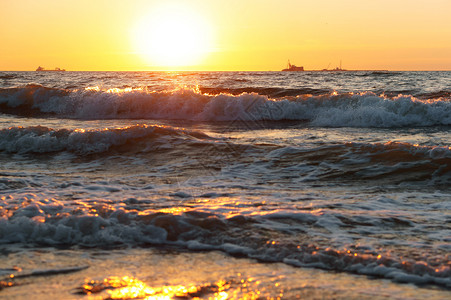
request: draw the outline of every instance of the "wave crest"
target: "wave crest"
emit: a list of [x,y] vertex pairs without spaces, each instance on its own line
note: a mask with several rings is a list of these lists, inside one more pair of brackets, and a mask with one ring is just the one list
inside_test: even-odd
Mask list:
[[[201,132],[191,132],[183,129],[166,126],[152,125],[135,125],[130,127],[95,130],[91,130],[77,129],[73,130],[63,129],[55,130],[51,128],[41,126],[25,127],[13,127],[0,130],[0,151],[23,154],[28,153],[43,153],[67,151],[79,154],[88,154],[106,152],[115,146],[126,145],[140,139],[144,139],[156,142],[156,138],[191,138],[195,139],[210,138]],[[168,143],[167,139],[163,139],[161,143]]]
[[49,88],[37,85],[30,85],[20,88],[0,89],[0,112],[26,116],[43,115],[56,115],[60,117],[86,119],[160,119],[206,121],[223,121],[296,120],[309,121],[313,126],[328,127],[395,127],[451,125],[451,103],[448,97],[422,100],[409,95],[401,95],[394,97],[367,92],[358,94],[348,93],[339,94],[335,92],[321,95],[312,95],[290,96],[274,99],[253,92],[236,95],[222,93],[209,95],[193,89],[179,89],[171,91],[150,91],[146,89],[117,89],[101,90],[97,88],[78,90],[69,90]]

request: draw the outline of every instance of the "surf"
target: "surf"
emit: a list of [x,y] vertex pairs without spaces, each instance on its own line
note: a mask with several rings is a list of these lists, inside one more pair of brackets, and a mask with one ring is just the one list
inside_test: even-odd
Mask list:
[[236,95],[225,93],[214,94],[202,93],[199,89],[181,88],[173,90],[157,91],[144,88],[108,89],[91,88],[72,90],[50,88],[38,85],[29,85],[24,87],[0,89],[0,113],[31,117],[53,116],[86,120],[127,119],[181,120],[214,122],[235,121],[285,121],[289,120],[308,121],[311,126],[320,127],[372,127],[387,128],[410,127],[451,126],[451,103],[449,98],[443,97],[423,100],[410,95],[400,95],[393,97],[366,92],[358,93],[340,93],[334,92],[321,95],[308,94],[273,98],[253,92],[246,92]]

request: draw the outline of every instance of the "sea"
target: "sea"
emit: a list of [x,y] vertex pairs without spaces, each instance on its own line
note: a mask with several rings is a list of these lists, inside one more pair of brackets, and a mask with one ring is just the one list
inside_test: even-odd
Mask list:
[[0,72],[0,298],[7,299],[451,299],[451,72],[338,71],[330,72],[67,72]]

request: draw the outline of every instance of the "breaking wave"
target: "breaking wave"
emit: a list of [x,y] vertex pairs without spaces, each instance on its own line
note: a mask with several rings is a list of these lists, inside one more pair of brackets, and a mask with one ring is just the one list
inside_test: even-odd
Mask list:
[[[276,178],[282,182],[302,184],[313,181],[320,182],[341,181],[346,180],[357,184],[363,181],[374,181],[380,184],[422,184],[448,185],[451,181],[451,147],[442,145],[426,146],[400,142],[372,143],[346,142],[327,146],[308,147],[271,144],[243,144],[232,139],[211,137],[200,131],[194,131],[168,126],[142,124],[119,128],[91,129],[54,129],[42,126],[20,127],[12,127],[0,130],[0,153],[15,154],[24,154],[38,158],[43,154],[67,152],[82,156],[98,154],[108,157],[121,153],[125,157],[133,157],[137,155],[170,153],[201,160],[203,167],[213,165],[220,170],[223,163],[231,166],[243,164],[251,157],[259,159],[253,163],[246,163],[240,167],[242,172],[255,175],[270,182]],[[185,167],[195,169],[200,166],[187,163]]]
[[128,127],[108,129],[94,130],[74,129],[76,130],[62,129],[57,130],[43,126],[23,127],[13,127],[0,130],[0,151],[23,154],[28,153],[45,153],[66,151],[84,155],[89,154],[105,152],[116,146],[122,146],[126,145],[135,146],[138,140],[145,140],[156,145],[161,144],[164,146],[171,142],[169,139],[185,141],[189,139],[208,139],[208,136],[200,132],[195,132],[169,126],[147,125],[136,125]]
[[[0,240],[1,244],[14,243],[33,245],[99,247],[163,245],[196,251],[201,250],[218,250],[237,256],[253,258],[268,262],[282,262],[296,266],[310,267],[375,276],[401,282],[421,284],[432,284],[451,288],[451,272],[449,261],[444,257],[438,262],[431,257],[419,262],[414,257],[402,257],[363,247],[336,248],[318,243],[305,235],[305,240],[292,239],[289,233],[307,231],[312,227],[317,228],[348,228],[354,226],[365,226],[372,228],[391,226],[414,227],[413,221],[399,217],[387,216],[371,217],[336,214],[332,211],[319,213],[308,211],[293,212],[281,210],[264,211],[250,215],[232,215],[228,216],[189,209],[173,212],[153,210],[142,210],[139,200],[132,198],[119,203],[108,201],[85,201],[83,205],[73,207],[55,199],[43,199],[33,194],[18,199],[0,198]],[[271,226],[277,237],[272,237],[269,231],[262,230]]]
[[97,88],[78,90],[70,90],[50,88],[38,85],[28,85],[20,88],[0,89],[0,112],[10,114],[25,116],[40,116],[53,115],[66,118],[93,119],[153,119],[211,121],[301,120],[310,122],[311,126],[330,127],[402,127],[411,126],[415,127],[428,126],[451,125],[451,103],[449,97],[429,99],[419,99],[409,95],[401,95],[394,97],[367,92],[358,94],[350,93],[338,94],[334,92],[321,95],[304,94],[299,96],[290,96],[283,92],[277,90],[269,92],[274,94],[283,93],[281,97],[273,98],[250,91],[239,94],[221,93],[206,94],[193,89],[179,89],[171,91],[151,91],[144,89],[119,89],[101,90]]
[[240,168],[240,172],[257,175],[268,183],[277,179],[277,182],[299,187],[309,182],[317,184],[326,183],[344,183],[348,186],[366,184],[371,183],[376,186],[426,186],[447,187],[451,182],[451,148],[447,146],[423,146],[401,142],[371,143],[345,142],[332,145],[307,148],[300,146],[290,146],[275,148],[267,148],[258,163]]

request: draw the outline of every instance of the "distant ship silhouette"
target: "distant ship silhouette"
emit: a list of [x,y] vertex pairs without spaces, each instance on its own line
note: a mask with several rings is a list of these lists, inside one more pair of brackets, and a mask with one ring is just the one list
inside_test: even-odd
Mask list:
[[342,69],[342,62],[340,59],[340,67],[336,67],[335,69],[330,69],[329,71],[328,67],[330,66],[330,62],[327,68],[326,69],[322,69],[322,71],[334,72],[341,71],[349,71],[345,69]]
[[38,71],[55,71],[53,72],[57,71],[62,72],[67,71],[64,69],[56,68],[52,70],[48,70],[40,66],[35,70]]
[[304,71],[304,70],[303,66],[299,67],[295,65],[292,65],[288,59],[288,61],[287,68],[286,68],[281,71]]

